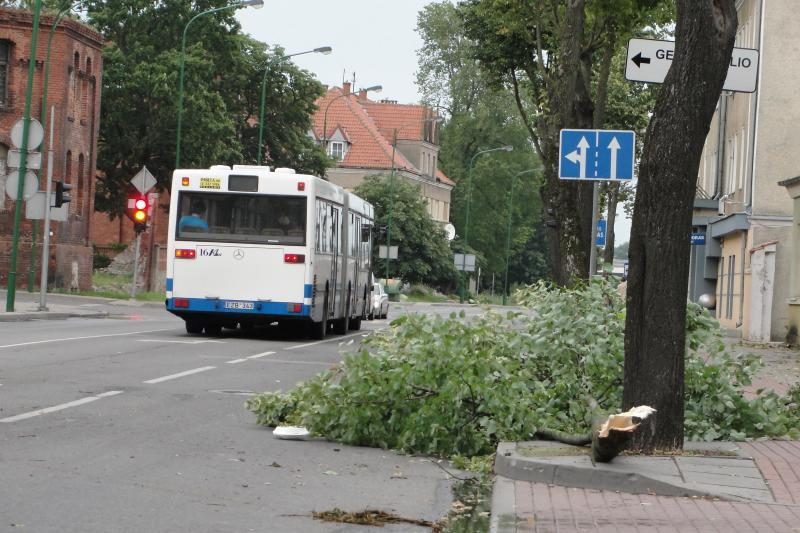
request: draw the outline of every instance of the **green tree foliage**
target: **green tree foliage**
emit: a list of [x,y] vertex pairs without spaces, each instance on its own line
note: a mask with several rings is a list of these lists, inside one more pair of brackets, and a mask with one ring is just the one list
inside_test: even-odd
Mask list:
[[[398,260],[391,260],[389,268],[390,277],[398,277],[409,283],[422,283],[446,290],[452,288],[455,282],[456,272],[453,263],[453,257],[443,230],[428,215],[425,204],[416,187],[398,176],[374,175],[368,177],[354,190],[357,194],[372,204],[376,211],[376,225],[380,228],[387,226],[391,202],[391,245],[399,247]],[[377,245],[373,251],[373,269],[377,277],[383,276],[386,271],[386,260],[377,258]],[[386,244],[385,234],[376,236],[376,243]]]
[[545,168],[545,178],[542,188],[543,204],[550,211],[548,237],[553,278],[563,284],[576,277],[587,277],[591,232],[591,184],[558,181],[558,136],[561,128],[601,128],[605,123],[611,60],[621,49],[620,45],[635,31],[668,18],[668,0],[631,0],[588,2],[584,0],[547,2],[507,0],[464,0],[458,4],[464,19],[467,36],[476,42],[478,59],[496,85],[513,87],[518,109]]
[[[444,456],[492,454],[499,440],[529,440],[540,427],[585,434],[596,417],[619,411],[622,403],[624,304],[614,288],[603,281],[575,289],[553,289],[542,283],[526,288],[515,295],[531,312],[486,315],[469,320],[462,316],[439,317],[408,315],[392,321],[391,328],[367,337],[363,349],[346,356],[340,367],[317,376],[286,393],[262,393],[246,403],[262,425],[294,424],[306,426],[313,434],[350,444],[375,446]],[[740,439],[763,436],[798,436],[800,386],[784,397],[765,390],[755,399],[746,399],[741,393],[759,367],[759,359],[749,355],[737,356],[726,353],[717,322],[698,306],[690,303],[686,326],[686,433],[693,440]]]
[[[512,144],[515,152],[497,152],[478,157],[472,170],[469,240],[470,253],[476,253],[482,271],[502,275],[505,269],[508,208],[512,177],[522,171],[541,168],[529,142],[527,131],[515,109],[513,96],[507,88],[493,86],[476,61],[476,43],[466,37],[462,19],[455,6],[448,2],[428,4],[419,14],[417,28],[424,44],[418,53],[419,69],[417,73],[417,82],[425,102],[443,110],[448,117],[441,130],[440,167],[457,185],[452,195],[451,218],[459,236],[454,243],[454,248],[463,252],[466,218],[469,165],[472,158],[478,151]],[[510,282],[515,283],[530,283],[546,274],[545,253],[540,218],[541,203],[538,189],[541,182],[541,171],[523,173],[515,179],[511,218]]]
[[[255,163],[261,82],[267,68],[267,91],[265,126],[267,164],[292,167],[302,171],[318,174],[323,173],[327,158],[306,134],[316,98],[322,94],[322,86],[309,75],[289,62],[277,60],[284,54],[280,48],[271,49],[242,33],[231,9],[198,17],[188,29],[186,41],[181,165],[187,167],[207,167],[212,164]],[[175,155],[181,38],[187,23],[196,13],[230,4],[222,0],[153,2],[146,0],[88,0],[85,4],[89,20],[105,37],[103,86],[98,157],[99,180],[96,206],[102,211],[121,213],[128,180],[144,165],[157,177],[159,189],[169,188]]]

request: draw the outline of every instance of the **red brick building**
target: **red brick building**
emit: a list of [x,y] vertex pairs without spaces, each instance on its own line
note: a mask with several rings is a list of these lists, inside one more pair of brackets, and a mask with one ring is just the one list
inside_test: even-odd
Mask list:
[[[47,95],[47,107],[55,106],[53,180],[72,184],[68,221],[53,222],[50,253],[50,282],[60,287],[90,288],[92,269],[92,249],[89,237],[94,206],[97,142],[99,128],[103,38],[99,33],[73,20],[64,18],[53,34]],[[9,135],[11,127],[23,115],[30,60],[36,61],[31,104],[31,116],[43,122],[42,100],[48,37],[54,22],[53,15],[43,14],[40,19],[39,36],[35,55],[30,50],[33,17],[30,11],[0,7],[0,284],[6,286],[10,261],[14,210],[15,204],[5,193],[7,153],[13,146]],[[31,243],[33,222],[25,219],[23,213],[17,263],[18,283],[23,284],[33,259],[35,267],[37,284],[39,279],[41,229],[36,237],[37,247],[33,253]],[[47,170],[45,151],[40,172],[40,190],[44,190]],[[47,127],[45,143],[49,142],[49,127]]]

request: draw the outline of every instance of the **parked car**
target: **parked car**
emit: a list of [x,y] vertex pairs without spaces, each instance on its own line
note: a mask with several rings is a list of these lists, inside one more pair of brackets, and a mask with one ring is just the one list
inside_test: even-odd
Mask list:
[[387,318],[389,306],[389,298],[381,283],[374,283],[371,300],[372,304],[370,310],[368,318],[372,320],[376,318]]

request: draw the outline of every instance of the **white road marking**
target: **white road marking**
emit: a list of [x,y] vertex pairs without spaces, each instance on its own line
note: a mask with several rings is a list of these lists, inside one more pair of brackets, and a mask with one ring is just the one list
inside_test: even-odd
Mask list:
[[217,368],[214,366],[206,366],[170,375],[152,379],[151,380],[143,381],[143,383],[148,384],[155,384],[170,380],[179,378],[202,372]]
[[291,350],[308,347],[320,344],[332,342],[339,341],[360,335],[364,334],[361,332],[351,334],[342,336],[338,336],[333,338],[328,339],[299,345],[291,346],[284,349],[286,350]]
[[0,345],[0,349],[7,348],[42,344],[53,343],[77,340],[81,340],[102,338],[122,336],[127,336],[166,331],[174,330],[176,328],[165,328],[163,329],[148,330],[126,333],[107,334],[101,335],[63,338],[37,341],[35,341],[5,345]]
[[246,359],[256,359],[275,354],[277,352],[272,351],[269,351],[265,352],[246,357]]
[[186,344],[190,344],[215,343],[224,344],[226,341],[212,340],[195,340],[189,341],[173,340],[151,339],[137,339],[138,342],[148,342],[169,343]]
[[248,361],[248,360],[252,360],[264,357],[275,354],[277,352],[271,351],[265,352],[249,356],[242,358],[226,361],[227,364],[237,364]]
[[107,392],[58,405],[29,412],[1,419],[0,422],[7,423],[19,421],[54,412],[86,404],[107,397],[115,396],[123,393],[125,391],[109,391]]
[[274,359],[270,359],[267,361],[271,363],[290,364],[304,365],[327,366],[333,366],[339,363],[330,362],[314,361],[308,361],[286,360]]

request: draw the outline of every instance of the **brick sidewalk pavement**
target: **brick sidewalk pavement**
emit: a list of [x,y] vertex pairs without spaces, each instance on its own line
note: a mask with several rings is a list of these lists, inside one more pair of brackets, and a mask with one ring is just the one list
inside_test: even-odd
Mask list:
[[749,443],[743,443],[741,447],[745,454],[752,455],[764,478],[769,486],[776,501],[780,503],[800,505],[800,441],[760,441]]
[[[701,498],[679,498],[571,488],[513,480],[497,477],[494,499],[512,499],[517,521],[513,521],[510,516],[493,516],[492,532],[505,533],[604,531],[727,533],[800,532],[800,441],[760,441],[742,445],[743,450],[754,457],[759,468],[770,486],[778,504],[730,502]],[[511,510],[507,503],[503,508]]]

